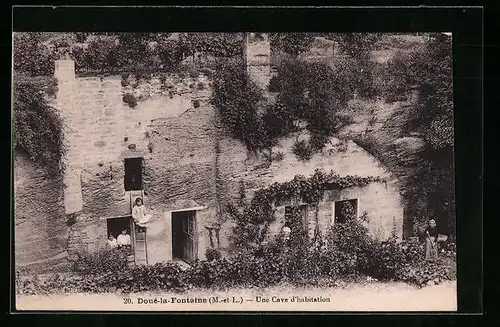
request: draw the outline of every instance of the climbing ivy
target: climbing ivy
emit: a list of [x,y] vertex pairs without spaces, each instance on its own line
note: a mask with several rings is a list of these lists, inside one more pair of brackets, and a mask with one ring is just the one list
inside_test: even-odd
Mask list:
[[370,176],[366,177],[354,176],[340,176],[333,171],[327,172],[320,169],[316,169],[314,174],[307,178],[302,175],[297,175],[290,181],[282,183],[275,182],[266,188],[256,191],[250,203],[241,210],[240,210],[229,204],[228,211],[229,215],[238,223],[234,231],[235,239],[240,243],[251,243],[258,239],[262,239],[262,230],[258,225],[267,224],[275,220],[275,204],[285,200],[296,199],[308,204],[317,203],[321,201],[325,190],[334,189],[344,189],[354,187],[363,187],[373,182],[386,182],[384,178]]

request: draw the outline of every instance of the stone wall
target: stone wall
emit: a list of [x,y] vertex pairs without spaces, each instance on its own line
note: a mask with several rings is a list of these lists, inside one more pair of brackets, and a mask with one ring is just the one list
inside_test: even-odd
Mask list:
[[271,59],[271,49],[269,37],[268,33],[248,33],[246,39],[245,55],[247,64],[247,70],[250,77],[261,89],[266,90],[268,89],[271,73],[270,63]]
[[[212,205],[215,190],[213,180],[213,109],[206,104],[210,91],[206,78],[200,76],[197,80],[174,78],[169,78],[161,84],[159,78],[138,82],[134,80],[135,86],[123,85],[120,76],[75,78],[73,63],[69,61],[60,61],[56,71],[60,86],[56,106],[60,111],[67,125],[67,138],[69,149],[66,159],[67,171],[65,178],[65,203],[66,213],[77,213],[77,223],[72,226],[69,241],[70,254],[79,249],[94,248],[105,245],[106,233],[106,217],[130,215],[130,198],[124,187],[124,159],[130,157],[143,157],[145,202],[152,211],[152,224],[165,218],[163,212],[177,206],[182,208],[185,201]],[[132,108],[121,99],[125,93],[131,93],[138,99],[137,106]],[[155,232],[147,246],[155,247]],[[194,100],[199,102],[195,109]]]

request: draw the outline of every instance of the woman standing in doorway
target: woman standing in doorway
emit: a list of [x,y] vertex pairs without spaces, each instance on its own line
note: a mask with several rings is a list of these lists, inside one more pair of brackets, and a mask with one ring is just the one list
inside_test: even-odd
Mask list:
[[426,244],[425,259],[428,260],[433,260],[437,259],[438,253],[437,245],[438,235],[436,224],[435,220],[431,219],[429,222],[429,226],[426,230],[425,232],[426,240]]

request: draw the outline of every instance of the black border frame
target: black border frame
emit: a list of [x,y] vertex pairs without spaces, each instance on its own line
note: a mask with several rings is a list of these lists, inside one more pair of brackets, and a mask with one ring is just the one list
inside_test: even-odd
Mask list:
[[[13,8],[12,25],[14,31],[205,31],[320,31],[343,32],[453,32],[453,70],[456,138],[455,151],[458,269],[458,312],[478,313],[482,311],[483,280],[482,239],[482,209],[483,141],[482,137],[483,111],[483,8],[479,7],[368,7],[290,7],[284,8],[270,7],[120,7],[17,7]],[[11,223],[10,246],[13,252],[13,224]],[[214,312],[205,312],[203,318],[206,324],[209,319],[206,315]],[[30,311],[18,311],[16,315],[34,313]],[[294,316],[302,313],[280,313]],[[244,315],[249,313],[233,313],[228,315]],[[140,312],[140,315],[159,314]],[[16,294],[11,294],[10,300],[14,300]],[[100,315],[106,312],[91,312]],[[10,265],[14,263],[12,254]],[[334,315],[342,313],[326,313]]]

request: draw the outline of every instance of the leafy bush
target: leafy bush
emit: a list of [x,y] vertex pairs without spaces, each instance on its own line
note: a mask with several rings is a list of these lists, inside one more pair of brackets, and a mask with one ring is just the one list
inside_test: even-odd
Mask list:
[[16,73],[20,72],[32,76],[52,76],[54,73],[56,54],[54,50],[46,44],[42,42],[42,33],[34,32],[17,32],[13,34],[13,68]]
[[311,33],[288,33],[270,33],[270,40],[271,46],[293,56],[296,56],[303,52],[307,51],[313,43],[314,39],[314,35]]
[[34,276],[16,271],[16,290],[18,294],[44,294],[62,292],[138,292],[167,290],[177,292],[183,292],[194,287],[225,289],[237,287],[265,287],[282,283],[289,283],[295,285],[334,285],[337,279],[360,275],[368,275],[383,281],[390,280],[406,282],[420,287],[456,279],[456,261],[444,256],[433,262],[422,260],[423,248],[419,242],[406,242],[398,243],[391,241],[380,243],[375,242],[366,235],[366,230],[359,221],[354,220],[343,224],[336,224],[330,232],[327,249],[319,241],[318,246],[312,246],[299,216],[296,211],[290,215],[292,230],[289,244],[284,244],[282,239],[278,237],[249,251],[242,249],[227,258],[216,255],[217,250],[207,251],[207,261],[197,261],[184,271],[176,263],[159,263],[149,266],[126,267],[117,250],[113,253],[103,252],[80,259],[76,274],[55,274],[47,276]]
[[201,68],[200,71],[201,72],[206,76],[209,78],[210,78],[214,75],[214,71],[212,69],[208,68]]
[[263,156],[265,160],[269,162],[278,161],[278,162],[283,160],[285,155],[283,152],[279,151],[274,152],[270,151],[268,152],[263,152]]
[[49,105],[47,97],[54,94],[57,85],[54,79],[43,77],[30,77],[21,73],[15,73],[14,78],[13,93],[14,99],[13,103],[14,133],[14,148],[28,154],[32,160],[46,169],[52,174],[60,171],[61,163],[61,159],[65,153],[64,138],[64,123],[59,113],[56,109]]
[[454,280],[456,277],[456,265],[455,261],[447,260],[443,258],[439,258],[438,260],[434,261],[419,260],[405,264],[397,273],[395,277],[395,280],[404,282],[421,287],[435,284],[439,284],[447,280]]
[[193,103],[193,107],[195,108],[199,108],[200,106],[200,101],[198,100],[194,100]]
[[125,269],[127,266],[127,252],[117,249],[101,249],[94,253],[84,252],[78,253],[78,258],[73,264],[72,271],[82,274],[91,274],[91,275],[109,272],[116,272]]
[[269,87],[268,88],[269,92],[278,92],[281,90],[280,87],[280,82],[277,76],[272,76],[270,79],[269,83]]
[[310,138],[309,143],[310,146],[312,150],[317,151],[322,149],[326,144],[329,140],[329,136],[323,133],[317,132],[319,133],[313,133]]
[[224,65],[219,68],[214,78],[214,91],[210,101],[218,110],[221,121],[232,135],[234,137],[244,142],[249,150],[257,150],[268,146],[263,130],[263,126],[257,115],[259,102],[264,99],[261,91],[258,87],[250,78],[247,72],[242,67],[230,65]]
[[205,255],[208,261],[218,260],[221,258],[221,254],[219,250],[215,249],[209,248],[207,249],[206,250]]
[[131,93],[126,93],[123,97],[123,102],[127,103],[130,106],[128,107],[134,108],[137,104],[137,100],[135,96]]
[[307,161],[311,159],[312,157],[312,150],[306,140],[296,140],[293,145],[292,150],[292,151],[299,159],[303,161]]

